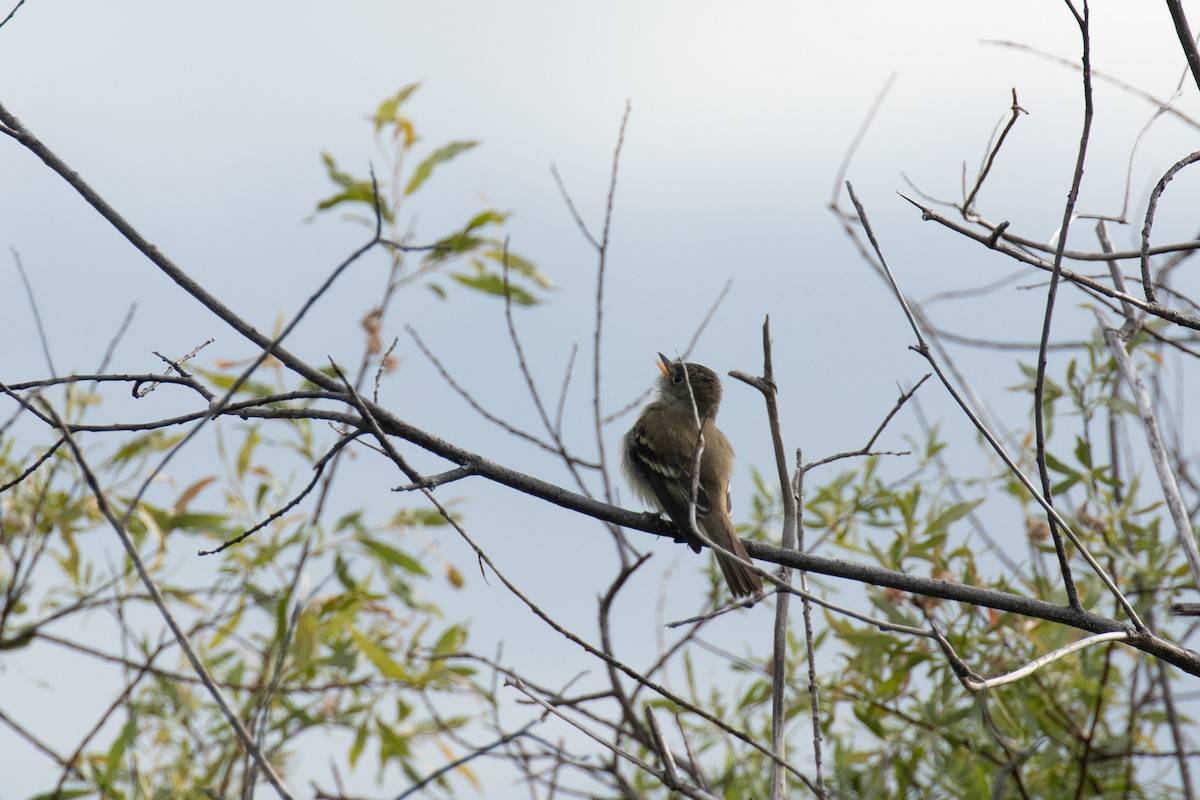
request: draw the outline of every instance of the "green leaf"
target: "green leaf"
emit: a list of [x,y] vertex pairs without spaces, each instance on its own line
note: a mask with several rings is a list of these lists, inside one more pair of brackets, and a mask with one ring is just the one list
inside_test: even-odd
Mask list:
[[[215,388],[225,391],[232,387],[239,377],[228,373],[213,371],[202,368],[195,368],[196,372],[205,377]],[[236,394],[254,396],[258,397],[271,395],[275,393],[274,387],[264,383],[246,379],[239,384]]]
[[239,449],[236,461],[236,473],[239,479],[244,478],[246,473],[249,468],[254,452],[261,441],[261,436],[258,431],[258,427],[254,426],[248,432],[245,440]]
[[[451,277],[462,285],[490,295],[504,297],[506,293],[503,279],[500,274],[484,272],[473,276],[460,273],[452,273]],[[510,281],[507,287],[507,293],[512,302],[519,305],[527,306],[536,305],[540,301],[529,292],[518,286],[513,285]]]
[[[371,181],[356,178],[338,168],[333,157],[326,152],[322,152],[321,156],[326,168],[327,176],[343,190],[319,202],[317,206],[318,211],[327,210],[343,203],[356,203],[366,205],[374,212],[375,204],[374,186]],[[380,197],[381,214],[386,221],[392,222],[392,212],[384,198]]]
[[392,658],[390,654],[372,638],[365,635],[352,626],[348,626],[349,633],[362,654],[376,667],[383,676],[405,683],[409,683],[409,675],[403,666]]
[[106,757],[104,773],[106,777],[105,784],[109,783],[120,765],[128,747],[137,734],[137,720],[136,713],[132,709],[121,732],[113,742]]
[[20,649],[27,646],[35,640],[39,628],[35,625],[30,625],[6,639],[0,639],[0,651]]
[[[374,113],[374,124],[376,133],[389,124],[396,124],[402,126],[409,121],[397,113],[399,108],[420,86],[421,82],[415,82],[402,88],[395,94],[381,102]],[[411,124],[407,128],[411,135]],[[406,143],[406,147],[411,144],[411,140]]]
[[367,740],[367,720],[364,718],[362,723],[357,726],[354,738],[348,753],[348,759],[349,763],[352,768],[356,765],[365,747]]
[[1078,471],[1061,461],[1052,454],[1048,452],[1046,454],[1046,463],[1048,468],[1054,471],[1077,479],[1079,475]]
[[1078,462],[1089,469],[1093,467],[1090,448],[1088,442],[1081,436],[1077,436],[1074,454]]
[[76,798],[86,797],[94,794],[96,790],[93,788],[68,788],[64,787],[63,789],[33,796],[28,800],[73,800]]
[[478,145],[479,141],[459,141],[450,143],[436,150],[418,165],[405,191],[405,195],[412,195],[430,176],[434,168],[444,162],[451,160],[461,153]]
[[433,648],[435,655],[443,655],[460,651],[467,640],[467,632],[466,628],[460,625],[452,625],[443,632],[439,637]]
[[448,259],[455,255],[473,250],[484,244],[486,240],[476,232],[487,225],[503,223],[507,218],[507,214],[488,209],[476,215],[460,230],[436,242],[433,250],[426,255],[424,261],[426,265],[431,265]]
[[392,546],[374,539],[363,539],[361,543],[366,548],[374,553],[385,562],[390,563],[408,572],[423,576],[428,575],[427,571],[415,558]]
[[182,438],[181,434],[167,433],[160,431],[153,431],[146,434],[134,437],[116,451],[111,458],[109,463],[116,465],[138,457],[160,451],[164,451],[172,447]]
[[335,558],[334,568],[335,574],[344,588],[351,592],[355,592],[360,590],[358,582],[350,571],[349,565],[339,553]]
[[928,530],[933,531],[945,531],[952,523],[957,521],[972,511],[983,502],[983,498],[953,504],[941,510],[928,524]]
[[210,533],[221,530],[229,523],[229,515],[216,513],[191,512],[176,514],[164,509],[148,504],[143,504],[142,510],[149,514],[157,525],[165,532],[180,530],[203,533]]
[[489,258],[502,268],[506,265],[509,269],[533,280],[543,289],[554,289],[554,283],[530,261],[514,253],[500,250],[488,250],[481,253],[484,257]]

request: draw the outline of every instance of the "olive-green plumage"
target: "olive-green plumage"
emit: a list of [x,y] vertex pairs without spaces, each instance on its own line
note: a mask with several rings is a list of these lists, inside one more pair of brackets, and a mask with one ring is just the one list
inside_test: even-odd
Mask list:
[[[698,364],[670,361],[660,353],[660,371],[657,399],[647,405],[623,441],[623,465],[628,481],[637,494],[666,513],[682,532],[690,533],[689,510],[692,493],[692,472],[698,439],[696,419],[701,420],[704,442],[699,471],[700,477],[695,505],[696,520],[704,534],[716,545],[743,559],[750,558],[736,535],[729,513],[729,484],[733,466],[734,452],[728,440],[716,426],[715,419],[722,395],[720,380],[713,370]],[[751,595],[762,591],[762,580],[753,570],[718,550],[715,555],[731,593],[736,597]]]

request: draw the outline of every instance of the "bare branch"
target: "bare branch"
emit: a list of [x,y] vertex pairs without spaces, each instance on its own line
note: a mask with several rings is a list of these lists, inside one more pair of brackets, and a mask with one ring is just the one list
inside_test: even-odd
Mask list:
[[[783,526],[781,544],[784,549],[797,548],[797,530],[800,524],[799,488],[793,486],[789,476],[778,406],[772,359],[772,346],[768,315],[762,327],[763,376],[756,378],[738,373],[729,374],[759,389],[764,398],[783,506]],[[786,760],[786,708],[784,694],[788,646],[789,595],[786,591],[777,597],[773,629],[771,721],[771,745],[776,758],[772,772],[771,800],[783,800],[787,795],[787,774],[778,766]],[[815,790],[819,796],[824,797],[824,782],[818,730],[814,744],[816,769]],[[811,614],[807,599],[802,595],[808,658],[813,659]],[[780,571],[779,584],[790,589],[791,571],[785,568]],[[810,680],[809,690],[816,706],[816,683]],[[814,724],[819,724],[819,714],[814,707]],[[801,573],[802,589],[806,589],[804,573]]]
[[[1126,349],[1126,340],[1122,334],[1108,325],[1099,310],[1093,309],[1103,331],[1106,344],[1135,400],[1151,456],[1168,509],[1176,530],[1176,535],[1188,561],[1196,588],[1200,588],[1200,549],[1179,488],[1178,480],[1170,464],[1157,416],[1144,383]],[[1123,329],[1131,335],[1136,329]]]
[[1196,151],[1176,162],[1161,178],[1152,192],[1148,204],[1142,234],[1142,248],[1140,253],[1142,280],[1146,298],[1149,303],[1156,303],[1153,287],[1153,283],[1149,271],[1149,240],[1159,198],[1168,184],[1180,170],[1200,159],[1200,151]]
[[66,441],[65,437],[60,437],[57,441],[37,458],[34,462],[11,481],[0,486],[0,494],[21,483],[32,474],[63,445]]
[[1032,674],[1043,667],[1070,654],[1094,645],[1116,641],[1126,641],[1133,635],[1127,631],[1116,631],[1098,634],[1081,639],[1047,653],[1031,661],[1019,669],[994,678],[984,679],[973,672],[962,658],[956,654],[951,644],[935,626],[931,625],[932,635],[947,657],[963,686],[973,692],[981,692],[1017,681]]
[[695,800],[718,800],[713,795],[683,783],[671,783],[668,772],[658,770],[635,756],[613,745],[593,731],[568,716],[530,691],[519,679],[510,679],[504,683],[516,689],[551,714],[567,723],[618,756],[661,781],[669,788]]
[[833,183],[829,206],[833,210],[838,211],[838,197],[845,184],[846,175],[850,164],[856,152],[895,81],[898,73],[893,72],[889,76],[875,97],[867,113],[846,150]]
[[[1046,299],[1033,394],[1033,406],[1036,460],[1045,504],[1052,505],[1054,500],[1046,453],[1045,410],[1045,375],[1048,362],[1048,348],[1058,287],[1061,277],[1062,262],[1070,225],[1074,216],[1087,153],[1093,116],[1093,102],[1091,78],[1089,12],[1088,0],[1083,0],[1082,16],[1067,2],[1080,28],[1082,43],[1082,64],[1084,112],[1080,138],[1072,180],[1065,206]],[[1063,539],[1054,515],[1048,515],[1049,527],[1069,605],[1079,607],[1080,601]]]
[[1179,713],[1175,703],[1171,686],[1167,666],[1160,662],[1153,667],[1157,673],[1157,682],[1163,696],[1163,701],[1177,756],[1176,760],[1178,765],[1184,797],[1188,800],[1194,800],[1195,794],[1193,789],[1190,765],[1186,756],[1187,737],[1183,733]]
[[1191,31],[1180,0],[1165,0],[1170,12],[1180,45],[1197,87],[1200,88],[1200,53],[1197,49],[1196,40]]
[[[57,378],[57,373],[50,350],[48,339],[42,321],[40,311],[33,290],[23,266],[19,253],[15,248],[9,246],[20,278],[24,287],[28,304],[32,314],[45,361],[52,376]],[[9,16],[16,11],[16,7]],[[1,27],[4,22],[0,22]]]
[[1016,90],[1014,86],[1012,93],[1011,117],[1005,126],[995,144],[991,149],[980,172],[975,184],[962,204],[963,215],[970,217],[972,213],[972,204],[987,177],[1002,146],[1007,136],[1014,126],[1020,114],[1028,112],[1019,105]]
[[[593,344],[592,405],[594,430],[599,460],[602,467],[606,464],[603,425],[603,415],[601,411],[601,349],[603,322],[605,277],[618,172],[628,122],[631,112],[631,103],[627,101],[619,129],[617,142],[614,150],[604,220],[600,240],[596,247],[598,257],[594,317]],[[605,499],[612,502],[612,492],[607,470],[601,469]],[[627,547],[619,533],[616,538],[623,563],[628,558]]]
[[[1121,293],[1109,286],[1086,276],[1061,267],[1059,271],[1060,277],[1071,282],[1084,289],[1115,299],[1127,302],[1144,311],[1189,329],[1200,330],[1200,318],[1178,312],[1170,308],[1129,295]],[[986,245],[988,237],[982,233],[960,224],[905,196],[901,196],[922,211],[923,220],[933,221]],[[1054,271],[1054,265],[1012,246],[1001,240],[992,249],[1016,260],[1050,272]],[[1114,256],[1100,252],[1095,260],[1106,260]]]
[[816,467],[841,459],[853,457],[876,455],[907,455],[908,453],[893,452],[879,453],[872,452],[871,448],[889,423],[903,406],[917,391],[932,374],[927,373],[910,389],[902,392],[893,406],[865,445],[857,450],[835,454],[803,465],[803,471],[807,472]]

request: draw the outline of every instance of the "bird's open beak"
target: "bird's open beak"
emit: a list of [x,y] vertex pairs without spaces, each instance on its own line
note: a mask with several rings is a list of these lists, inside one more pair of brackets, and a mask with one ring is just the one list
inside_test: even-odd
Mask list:
[[658,354],[658,360],[656,363],[660,370],[665,375],[669,375],[669,366],[672,361],[660,352]]

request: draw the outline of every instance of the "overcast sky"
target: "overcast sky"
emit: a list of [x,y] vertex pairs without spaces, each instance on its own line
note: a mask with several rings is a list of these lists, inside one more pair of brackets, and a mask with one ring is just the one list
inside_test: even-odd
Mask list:
[[[914,296],[989,284],[1012,268],[928,223],[895,193],[916,187],[940,198],[960,198],[964,160],[973,172],[1016,90],[1028,116],[1021,119],[977,207],[1034,239],[1054,236],[1069,183],[1082,113],[1078,72],[985,40],[1011,40],[1076,61],[1079,31],[1062,3],[1027,0],[995,4],[953,2],[519,2],[169,3],[29,0],[0,32],[0,100],[178,265],[263,330],[293,313],[336,263],[364,240],[364,230],[329,214],[311,221],[316,202],[333,192],[319,160],[322,150],[359,175],[380,161],[365,115],[403,84],[424,83],[407,108],[427,146],[474,138],[483,145],[442,168],[409,206],[417,242],[443,235],[485,205],[512,212],[511,248],[536,262],[560,287],[544,306],[518,315],[543,385],[557,386],[573,343],[589,348],[596,260],[571,220],[550,173],[554,163],[588,223],[599,227],[618,127],[627,101],[631,103],[613,221],[604,358],[606,408],[619,408],[655,379],[654,353],[679,351],[728,280],[732,287],[694,356],[718,370],[758,371],[761,319],[771,314],[788,442],[813,458],[861,445],[898,393],[925,372],[895,301],[863,264],[827,209],[839,163],[881,87],[896,78],[849,171],[902,283]],[[214,336],[200,363],[247,357],[252,349],[171,284],[26,150],[0,137],[0,381],[26,380],[47,372],[9,247],[18,252],[38,297],[58,371],[90,372],[134,300],[139,308],[112,368],[126,373],[160,368],[151,350],[180,355]],[[464,446],[561,482],[561,472],[478,420],[438,382],[401,327],[411,323],[464,382],[524,427],[536,420],[504,339],[499,303],[454,292],[445,303],[418,289],[399,299],[386,336],[399,336],[403,369],[383,390],[402,416]],[[514,577],[541,599],[560,598],[563,620],[590,631],[593,599],[607,583],[612,550],[598,530],[492,488],[471,486],[463,510]],[[1173,92],[1183,66],[1164,6],[1108,0],[1094,4],[1094,66],[1164,98]],[[379,297],[385,261],[358,264],[296,333],[288,347],[318,365],[329,355],[354,364],[361,342],[357,319]],[[1154,107],[1099,85],[1096,130],[1082,210],[1119,211],[1128,152]],[[975,337],[1035,341],[1043,295],[1013,287],[984,306],[946,306],[942,323]],[[474,580],[466,592],[436,598],[452,618],[471,615],[479,636],[536,643],[542,632],[491,585]],[[721,422],[740,453],[734,511],[746,515],[750,467],[771,468],[758,395],[729,385]],[[1135,210],[1165,167],[1194,148],[1185,129],[1165,120],[1146,139],[1131,190]],[[1021,379],[1011,359],[961,352],[968,379],[1020,429],[1027,409],[1006,405],[1001,392]],[[581,379],[572,397],[575,440],[586,451],[588,393]],[[346,499],[383,510],[396,502],[391,474],[378,477],[378,493]],[[725,634],[734,642],[760,634],[770,622],[763,613]],[[660,549],[657,574],[683,557],[674,547]],[[964,422],[946,409],[947,435],[969,435]],[[648,577],[634,596],[654,602],[658,580]],[[1081,248],[1093,248],[1090,223],[1071,232]],[[1140,224],[1113,233],[1119,248],[1131,245]],[[654,646],[649,629],[630,633],[630,647]],[[461,543],[446,541],[446,556],[466,562]],[[1196,180],[1186,174],[1175,191],[1184,197]],[[929,406],[940,416],[943,406],[931,388]],[[611,455],[624,424],[608,432]],[[1169,239],[1174,205],[1160,229]],[[0,685],[0,707],[15,701]]]

